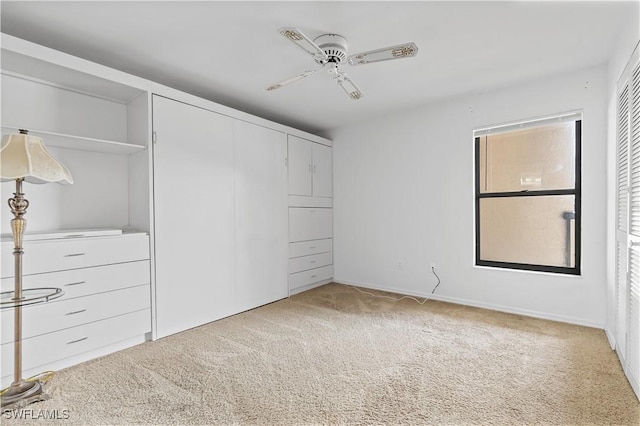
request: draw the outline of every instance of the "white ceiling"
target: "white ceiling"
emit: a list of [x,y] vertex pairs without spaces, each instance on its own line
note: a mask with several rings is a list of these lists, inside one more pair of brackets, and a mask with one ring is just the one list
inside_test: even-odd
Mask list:
[[[466,93],[484,91],[605,62],[615,42],[620,25],[636,6],[630,2],[433,2],[363,1],[246,2],[186,1],[160,2],[63,2],[1,1],[1,31],[115,68],[254,114],[315,133],[419,106]],[[337,87],[328,74],[317,75],[272,92],[263,90],[270,84],[316,67],[310,56],[280,35],[276,30],[285,26],[297,27],[313,39],[324,33],[339,33],[348,39],[351,53],[413,41],[419,46],[418,57],[353,67],[343,66],[366,95],[362,100],[352,101]]]

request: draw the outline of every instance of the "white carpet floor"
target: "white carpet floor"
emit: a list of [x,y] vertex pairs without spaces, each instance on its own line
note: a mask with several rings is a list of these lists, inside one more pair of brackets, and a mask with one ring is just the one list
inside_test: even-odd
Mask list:
[[420,305],[410,300],[396,302],[363,294],[347,286],[331,284],[273,304],[63,370],[47,386],[52,399],[29,406],[33,410],[67,410],[68,420],[27,421],[3,418],[3,424],[76,424],[80,425],[177,424],[223,425],[235,424],[288,425],[326,424],[503,425],[640,425],[640,405],[625,378],[618,361],[600,330],[432,301]]

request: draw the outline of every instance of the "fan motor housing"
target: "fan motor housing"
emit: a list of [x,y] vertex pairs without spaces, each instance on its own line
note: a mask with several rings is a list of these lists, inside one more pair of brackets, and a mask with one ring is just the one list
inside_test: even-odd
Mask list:
[[[348,44],[346,38],[336,34],[325,34],[318,37],[313,40],[315,44],[327,54],[328,58],[327,62],[340,63],[346,60]],[[323,63],[326,61],[318,61]]]

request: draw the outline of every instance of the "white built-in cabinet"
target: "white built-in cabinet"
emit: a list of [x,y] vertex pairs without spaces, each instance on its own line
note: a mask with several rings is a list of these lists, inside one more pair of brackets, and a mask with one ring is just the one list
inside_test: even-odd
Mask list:
[[287,280],[287,195],[286,134],[179,101],[153,95],[155,232],[156,240],[156,332],[159,338],[284,298],[288,295]]
[[[34,304],[23,308],[22,346],[23,377],[29,377],[48,370],[61,368],[142,342],[151,330],[149,238],[146,233],[128,233],[117,235],[94,236],[89,232],[82,236],[77,232],[47,234],[46,239],[26,241],[24,245],[23,289],[50,287],[62,289],[64,293],[61,297],[47,303]],[[13,381],[14,346],[13,321],[13,308],[0,311],[2,387]],[[12,241],[4,241],[2,245],[2,291],[12,291],[14,282],[13,271]]]
[[[56,287],[64,290],[64,296],[54,301],[24,308],[23,363],[25,377],[49,369],[58,369],[145,341],[151,334],[152,261],[150,256],[151,204],[150,191],[151,177],[149,145],[150,84],[145,80],[2,34],[1,67],[2,134],[15,133],[22,128],[42,138],[52,154],[69,168],[75,181],[73,185],[46,184],[42,185],[24,184],[23,190],[30,204],[26,214],[28,236],[24,244],[23,287]],[[14,278],[10,214],[6,201],[15,190],[15,182],[3,182],[0,187],[2,240],[1,257],[2,292],[14,290]],[[8,385],[13,378],[13,318],[11,309],[2,309],[2,386]],[[117,230],[117,234],[94,233],[96,229]]]
[[[73,185],[24,185],[30,205],[26,216],[29,242],[25,244],[25,287],[50,286],[64,288],[65,296],[53,302],[24,309],[24,361],[30,373],[62,368],[148,340],[166,336],[287,297],[290,294],[332,279],[332,218],[331,141],[232,109],[129,74],[2,34],[2,134],[11,133],[23,128],[42,138],[51,152],[70,169],[75,181]],[[9,210],[1,212],[2,250],[2,291],[12,291]],[[2,316],[2,386],[11,378],[11,312],[5,310]],[[0,185],[3,206],[14,190],[13,181]],[[304,189],[294,196],[290,190],[299,179]],[[57,259],[66,252],[73,256]]]
[[180,102],[153,95],[153,130],[155,134],[154,156],[155,244],[156,276],[156,336],[161,337],[215,320],[233,313],[234,252],[233,145],[233,120],[225,116]]
[[289,290],[291,294],[298,293],[328,282],[333,276],[333,254],[332,247],[333,225],[332,192],[332,147],[325,142],[312,141],[289,134],[288,142],[289,227]]
[[235,274],[234,294],[238,313],[288,296],[287,273],[288,242],[287,233],[287,172],[286,159],[287,155],[286,134],[275,130],[240,120],[235,120],[233,140],[234,150]]
[[[332,198],[332,156],[331,147],[295,136],[291,135],[288,138],[289,171],[288,169],[289,194],[292,196],[297,196],[299,201],[302,197],[308,197],[310,202],[314,201],[318,204],[317,198]],[[327,205],[321,201],[321,204]]]

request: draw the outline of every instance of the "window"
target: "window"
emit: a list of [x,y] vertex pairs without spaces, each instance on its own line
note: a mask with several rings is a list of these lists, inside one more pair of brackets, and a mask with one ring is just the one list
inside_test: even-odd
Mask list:
[[580,166],[581,122],[579,113],[564,116],[475,131],[475,159],[476,265],[580,275]]

